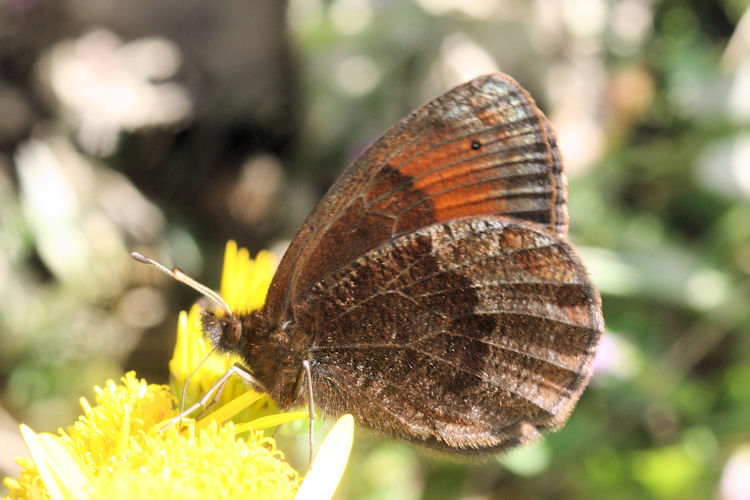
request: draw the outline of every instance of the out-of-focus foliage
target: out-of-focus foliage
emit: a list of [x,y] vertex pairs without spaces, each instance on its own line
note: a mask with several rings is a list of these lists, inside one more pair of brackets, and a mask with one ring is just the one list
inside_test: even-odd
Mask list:
[[[61,15],[77,20],[53,32],[4,30],[0,46],[0,361],[3,408],[42,431],[66,424],[80,392],[136,362],[128,356],[143,330],[174,319],[167,311],[175,293],[188,302],[190,294],[170,286],[168,294],[152,286],[152,273],[130,267],[126,251],[135,246],[157,249],[190,272],[219,268],[217,232],[243,231],[240,242],[260,248],[288,236],[345,165],[382,131],[420,103],[477,74],[499,70],[509,73],[531,92],[556,126],[569,171],[570,232],[602,293],[607,333],[601,344],[594,377],[566,428],[537,444],[476,466],[430,458],[407,445],[366,437],[360,432],[338,498],[394,499],[439,498],[746,498],[750,489],[750,97],[750,17],[747,0],[682,1],[674,0],[289,0],[286,18],[258,7],[244,24],[229,1],[186,11],[180,24],[140,24],[149,15],[82,14],[71,8],[57,12],[44,2],[0,2],[0,23]],[[164,326],[150,342],[172,341]],[[22,47],[30,57],[15,57],[4,47]],[[198,36],[219,25],[222,36]],[[275,65],[280,59],[297,69],[287,72]]]

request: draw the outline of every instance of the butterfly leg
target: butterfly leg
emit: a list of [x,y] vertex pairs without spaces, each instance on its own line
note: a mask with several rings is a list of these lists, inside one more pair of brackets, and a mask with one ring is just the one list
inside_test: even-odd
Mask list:
[[314,445],[313,429],[314,421],[314,406],[311,370],[309,360],[304,360],[302,363],[302,367],[305,373],[307,382],[309,415],[309,446],[310,450],[309,459],[309,464],[312,465]]
[[198,408],[203,407],[205,412],[207,403],[213,398],[212,404],[214,404],[223,390],[230,377],[235,374],[254,389],[260,392],[267,392],[263,384],[254,377],[245,367],[238,363],[236,363],[226,371],[206,392],[199,401],[194,404],[169,421],[169,423],[160,430],[164,430],[185,418],[197,410]]
[[[268,392],[259,381],[240,363],[235,363],[229,370],[230,376],[233,374],[237,375],[248,385],[258,392]],[[202,417],[208,410],[208,409],[218,404],[222,393],[226,387],[229,380],[229,375],[217,389],[211,402],[205,407],[201,413]]]

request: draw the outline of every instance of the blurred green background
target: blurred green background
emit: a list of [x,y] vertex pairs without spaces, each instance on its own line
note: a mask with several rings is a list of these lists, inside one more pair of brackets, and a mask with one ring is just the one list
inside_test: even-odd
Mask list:
[[[432,459],[407,445],[378,439],[361,430],[338,499],[713,498],[750,499],[750,17],[747,0],[682,1],[672,0],[180,0],[164,1],[0,0],[0,475],[17,475],[11,458],[26,453],[16,427],[21,421],[42,432],[69,425],[79,415],[78,397],[93,395],[92,386],[132,368],[152,382],[166,382],[178,310],[188,308],[196,294],[131,261],[127,252],[138,249],[217,287],[224,241],[233,237],[253,251],[267,247],[278,252],[345,165],[391,124],[423,102],[478,74],[501,70],[513,76],[532,93],[557,128],[569,175],[570,238],[580,250],[602,295],[607,332],[600,345],[594,378],[565,429],[536,444],[477,466]],[[292,458],[306,455],[306,436],[300,428],[300,450],[288,450]]]

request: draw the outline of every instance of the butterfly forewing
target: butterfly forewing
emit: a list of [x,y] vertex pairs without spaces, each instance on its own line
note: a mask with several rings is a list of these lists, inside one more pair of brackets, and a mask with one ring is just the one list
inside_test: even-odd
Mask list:
[[557,138],[552,124],[546,119],[546,137],[549,142],[552,155],[552,166],[551,171],[554,176],[555,194],[552,200],[554,209],[554,213],[551,220],[550,226],[558,235],[563,236],[567,235],[568,226],[567,197],[567,179],[565,173],[563,160],[557,144]]
[[553,130],[530,96],[514,81],[505,75],[496,74],[478,78],[456,88],[423,106],[392,127],[346,170],[303,224],[282,260],[268,295],[266,309],[269,317],[287,320],[291,306],[303,298],[310,287],[337,269],[394,238],[428,224],[481,215],[505,215],[538,223],[555,233],[564,234],[567,228],[565,180]]
[[602,326],[599,299],[578,257],[563,239],[534,224],[500,217],[475,217],[431,225],[400,236],[364,255],[317,283],[295,308],[297,320],[313,326],[310,356],[316,404],[332,415],[351,411],[361,424],[389,434],[446,451],[496,451],[534,437],[540,429],[556,428],[564,422],[589,378],[593,354]]

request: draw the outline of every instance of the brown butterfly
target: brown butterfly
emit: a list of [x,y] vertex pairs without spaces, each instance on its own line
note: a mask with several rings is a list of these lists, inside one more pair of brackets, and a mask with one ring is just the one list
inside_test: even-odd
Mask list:
[[567,240],[566,179],[553,128],[528,93],[507,75],[495,74],[476,78],[431,101],[395,124],[342,174],[299,229],[279,265],[262,309],[245,315],[204,310],[203,327],[219,350],[238,353],[247,364],[232,371],[268,393],[282,409],[311,403],[333,417],[350,412],[360,424],[384,434],[443,451],[463,453],[497,452],[533,439],[540,431],[559,428],[567,419],[590,378],[596,345],[603,328],[600,298],[576,252]]

